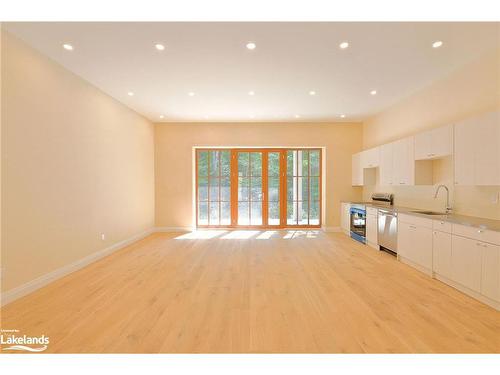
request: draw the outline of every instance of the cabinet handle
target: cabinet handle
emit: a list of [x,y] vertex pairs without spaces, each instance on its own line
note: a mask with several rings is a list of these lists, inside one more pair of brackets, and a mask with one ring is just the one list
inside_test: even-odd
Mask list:
[[416,226],[412,225],[410,225],[409,228],[414,229],[416,229]]

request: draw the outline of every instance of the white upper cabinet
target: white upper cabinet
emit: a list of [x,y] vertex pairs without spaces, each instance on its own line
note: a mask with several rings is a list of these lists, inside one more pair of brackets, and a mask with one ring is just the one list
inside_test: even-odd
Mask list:
[[361,154],[361,162],[362,168],[374,168],[379,166],[379,157],[380,149],[379,147],[375,147],[364,151]]
[[475,185],[500,185],[500,117],[498,112],[494,112],[479,118],[476,127],[476,132],[475,169]]
[[455,125],[454,134],[454,145],[455,151],[454,155],[455,181],[455,185],[474,185],[474,164],[475,142],[475,134],[473,125],[468,122],[470,121],[464,121]]
[[454,133],[455,161],[455,185],[500,185],[500,118],[498,112],[493,112],[481,116],[465,120],[455,125]]
[[382,186],[386,186],[393,185],[393,143],[380,146],[379,172],[379,184]]
[[355,186],[362,186],[363,184],[363,169],[361,163],[361,153],[357,153],[352,156],[352,185]]
[[409,137],[397,141],[393,143],[393,185],[414,185],[414,174],[415,169],[414,156],[414,137]]
[[453,155],[454,170],[455,185],[484,186],[500,186],[500,112],[491,112],[450,125],[437,128],[403,139],[355,154],[352,158],[352,185],[361,186],[374,183],[377,171],[378,166],[379,186],[389,186],[433,185],[432,160],[442,158]]
[[432,158],[438,158],[448,156],[453,154],[453,125],[446,125],[448,126],[441,127],[431,130],[431,150]]
[[[379,166],[379,146],[374,148],[357,153],[352,156],[352,186],[362,186],[366,184],[375,184],[375,170],[370,168],[375,168]],[[364,169],[369,169],[366,174],[366,178]],[[373,173],[367,173],[371,171]]]
[[453,126],[451,125],[446,126],[430,130],[416,135],[415,138],[415,148],[414,159],[419,160],[434,159],[444,157],[452,154],[453,147]]

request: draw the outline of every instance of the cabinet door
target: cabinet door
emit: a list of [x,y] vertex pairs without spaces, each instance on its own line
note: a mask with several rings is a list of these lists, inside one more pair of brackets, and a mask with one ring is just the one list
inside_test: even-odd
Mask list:
[[473,124],[470,120],[465,120],[455,125],[454,130],[454,158],[455,180],[455,185],[474,185],[474,163],[475,155],[474,151],[476,147],[476,135]]
[[475,185],[500,185],[500,121],[498,112],[493,112],[486,115],[482,116],[476,120],[474,128],[476,140],[474,167],[475,171]]
[[482,270],[481,289],[481,293],[487,297],[500,302],[500,246],[483,243],[482,256]]
[[413,137],[409,137],[397,141],[393,143],[393,181],[394,185],[414,185],[414,142]]
[[362,152],[361,162],[362,168],[374,168],[379,166],[379,147],[374,147],[376,148],[369,149]]
[[355,186],[359,186],[363,185],[363,170],[361,164],[361,153],[357,153],[352,156],[352,185]]
[[378,241],[378,232],[377,225],[378,227],[377,216],[375,215],[367,215],[366,218],[367,218],[366,223],[366,240],[372,244],[377,245]]
[[431,158],[431,132],[427,131],[416,135],[414,138],[415,144],[415,152],[414,156],[415,160],[420,160],[427,159]]
[[380,149],[379,172],[379,185],[384,186],[393,185],[393,144],[386,144],[381,146]]
[[349,232],[350,230],[350,204],[346,203],[342,203],[341,206],[341,227],[345,232]]
[[452,257],[451,261],[452,271],[452,280],[477,292],[480,292],[482,256],[481,257],[482,251],[481,242],[463,237],[452,235]]
[[430,154],[431,158],[444,157],[452,154],[453,136],[453,125],[450,125],[434,129],[430,132]]
[[432,269],[432,229],[416,226],[413,230],[412,260],[416,263],[430,270]]
[[446,233],[438,231],[433,231],[433,271],[438,274],[451,279],[452,274],[451,269],[452,245],[452,236],[450,233]]
[[404,222],[398,221],[397,242],[397,251],[399,256],[406,258],[411,259],[411,253],[413,233],[413,225]]

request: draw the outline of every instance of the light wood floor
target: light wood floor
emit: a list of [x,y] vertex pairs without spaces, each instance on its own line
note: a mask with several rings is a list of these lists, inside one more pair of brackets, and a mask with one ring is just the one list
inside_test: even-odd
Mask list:
[[208,352],[356,352],[500,352],[500,313],[489,307],[397,261],[391,256],[359,244],[340,233],[290,232],[277,232],[269,239],[261,232],[246,240],[233,237],[245,236],[248,232],[225,233],[211,239],[188,239],[189,235],[175,234],[155,234],[3,308],[1,320],[3,329],[15,328],[28,335],[46,334],[51,338],[48,352],[180,352],[189,353]]

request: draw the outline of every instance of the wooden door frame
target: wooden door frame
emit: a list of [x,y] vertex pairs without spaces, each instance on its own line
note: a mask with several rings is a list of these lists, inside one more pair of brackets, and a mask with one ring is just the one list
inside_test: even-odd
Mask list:
[[[195,195],[194,199],[195,209],[195,221],[197,229],[227,229],[231,230],[244,229],[260,230],[285,229],[321,229],[323,222],[323,147],[265,147],[261,148],[255,147],[194,147],[195,181]],[[315,150],[319,151],[319,225],[287,225],[287,151],[295,150],[299,151],[306,150]],[[230,151],[230,205],[231,225],[200,225],[198,222],[198,176],[198,157],[200,151]],[[262,202],[262,225],[237,225],[238,213],[238,165],[237,156],[238,152],[262,152],[262,192],[264,198]],[[280,205],[280,225],[268,225],[268,152],[280,152],[280,184],[279,189]],[[310,208],[310,199],[308,202]],[[208,212],[210,208],[208,203]]]

